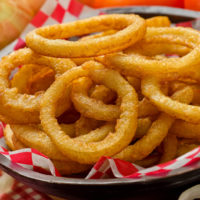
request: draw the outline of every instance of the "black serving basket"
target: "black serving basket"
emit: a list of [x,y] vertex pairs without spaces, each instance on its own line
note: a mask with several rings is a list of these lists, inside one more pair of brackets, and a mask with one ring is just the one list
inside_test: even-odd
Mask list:
[[[149,178],[145,177],[136,181],[132,179],[113,179],[91,180],[86,180],[82,178],[67,178],[55,177],[38,173],[25,169],[10,161],[2,155],[0,155],[0,168],[21,182],[41,192],[70,200],[71,199],[111,199],[130,199],[141,200],[146,199],[161,200],[177,199],[181,192],[191,186],[200,182],[200,167],[193,168],[189,168],[182,170],[177,170],[177,174],[165,177],[166,178],[157,178],[153,177]],[[157,6],[137,6],[133,7],[129,7],[106,9],[102,9],[102,12],[107,13],[135,13],[140,15],[145,18],[160,15],[164,15],[169,17],[171,21],[175,23],[180,22],[193,20],[196,18],[200,18],[200,12],[186,10],[174,8]]]

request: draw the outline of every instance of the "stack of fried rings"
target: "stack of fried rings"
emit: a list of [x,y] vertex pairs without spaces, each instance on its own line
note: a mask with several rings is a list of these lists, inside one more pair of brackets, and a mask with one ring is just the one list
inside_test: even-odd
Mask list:
[[[132,14],[113,14],[111,15],[103,15],[65,24],[54,25],[35,29],[26,36],[27,48],[16,51],[3,58],[0,63],[0,119],[7,123],[4,133],[7,144],[11,150],[30,147],[36,149],[50,158],[62,175],[69,175],[87,171],[102,156],[109,156],[135,163],[144,167],[148,167],[160,163],[166,162],[195,148],[200,144],[200,99],[199,73],[200,53],[200,33],[190,28],[171,28],[168,17],[153,17],[145,20],[139,16]],[[10,80],[11,71],[20,67],[14,77]],[[66,40],[74,36],[80,36],[79,41]]]

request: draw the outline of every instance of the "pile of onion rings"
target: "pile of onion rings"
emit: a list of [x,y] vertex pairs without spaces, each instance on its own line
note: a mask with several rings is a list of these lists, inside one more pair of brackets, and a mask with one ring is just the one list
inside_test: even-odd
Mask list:
[[[135,163],[144,167],[148,167],[160,163],[167,162],[200,145],[200,84],[200,32],[190,28],[180,28],[170,27],[170,20],[164,16],[153,17],[146,20],[137,15],[131,14],[113,14],[109,15],[103,15],[65,24],[61,24],[39,28],[29,33],[26,38],[27,48],[18,50],[3,58],[0,62],[0,119],[7,123],[4,133],[6,142],[11,150],[21,149],[27,147],[34,148],[49,157],[63,176],[85,172],[102,156],[109,156]],[[79,37],[77,41],[68,40],[74,36]],[[18,70],[10,80],[12,70]]]

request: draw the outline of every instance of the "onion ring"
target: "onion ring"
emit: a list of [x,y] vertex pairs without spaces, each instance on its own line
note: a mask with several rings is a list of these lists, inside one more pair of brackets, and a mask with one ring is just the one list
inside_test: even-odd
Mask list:
[[48,68],[49,67],[44,67],[46,68],[42,68],[40,72],[37,73],[30,77],[30,78],[27,84],[27,89],[29,94],[34,94],[38,92],[45,91],[55,80],[55,74],[53,70]]
[[[80,117],[80,113],[77,112],[73,106],[72,106],[67,110],[66,110],[63,114],[58,117],[57,116],[57,121],[58,119],[59,124],[71,124],[76,122]],[[64,101],[63,103],[65,103]]]
[[[196,66],[200,61],[200,33],[195,30],[187,28],[182,28],[178,27],[168,28],[148,28],[144,39],[140,42],[132,47],[131,48],[131,54],[129,55],[121,53],[117,53],[108,55],[101,57],[95,58],[110,67],[109,66],[118,70],[123,74],[128,75],[138,76],[140,77],[146,75],[152,75],[161,77],[161,76],[165,79],[174,79],[181,76],[192,77],[199,80],[200,75],[196,72],[197,66]],[[167,43],[174,45],[182,45],[188,47],[192,49],[188,54],[180,58],[167,58],[163,60],[158,60],[149,58],[141,54],[136,50],[141,48],[141,44],[145,48],[146,43],[158,43],[162,42]],[[134,53],[132,49],[136,49]],[[157,51],[156,47],[153,49]],[[178,54],[180,52],[173,52]]]
[[190,151],[192,151],[194,149],[199,147],[199,145],[195,144],[186,144],[182,145],[179,145],[177,151],[176,157],[182,156],[183,155]]
[[[88,79],[80,79],[73,83],[73,86],[71,92],[71,96],[72,102],[73,102],[76,109],[84,116],[90,118],[97,119],[95,120],[111,121],[116,120],[119,116],[120,111],[118,106],[114,105],[108,105],[104,104],[102,100],[106,100],[105,99],[99,100],[91,98],[88,95],[89,90],[92,84],[92,82]],[[138,117],[145,117],[157,114],[159,113],[158,109],[149,101],[145,98],[143,98],[143,100],[139,102],[138,111]]]
[[[75,124],[76,130],[76,136],[84,135],[88,133],[96,128],[101,126],[103,123],[103,121],[101,121],[94,119],[85,117],[82,115],[79,120],[77,120]],[[100,100],[105,103],[109,103],[114,100],[114,99],[116,96],[116,94],[111,90],[103,85],[96,85],[90,93],[90,97],[95,99]],[[85,85],[88,81],[90,82],[90,79],[89,78],[85,77],[82,77],[77,83],[76,81],[75,87],[81,87]]]
[[176,157],[178,145],[177,137],[176,136],[172,134],[168,134],[164,140],[163,143],[163,150],[164,150],[160,160],[160,163],[164,163],[174,159]]
[[172,82],[170,86],[171,93],[173,93],[173,92],[182,88],[189,84],[193,89],[194,93],[193,99],[191,103],[194,105],[200,105],[200,85],[195,83],[189,83],[185,82],[189,80],[182,80],[182,82],[178,81]]
[[18,90],[18,92],[24,94],[22,93],[27,93],[28,95],[28,91],[27,86],[29,80],[31,76],[41,70],[43,67],[46,68],[46,66],[36,65],[32,64],[28,64],[30,65],[28,66],[25,65],[20,68],[19,69],[14,75],[11,81],[10,82],[11,88],[16,87]]
[[153,17],[146,19],[146,23],[147,27],[170,27],[171,23],[168,17],[166,16],[156,16],[154,17]]
[[79,136],[84,135],[95,129],[96,129],[96,128],[101,126],[103,122],[101,121],[99,121],[95,119],[87,118],[83,116],[81,116],[79,120],[77,120],[75,124],[76,136]]
[[112,123],[106,123],[105,125],[101,126],[101,127],[91,131],[87,134],[79,136],[75,138],[74,139],[75,143],[77,141],[80,141],[88,143],[93,142],[97,142],[101,141],[107,136],[109,132],[114,131],[114,124]]
[[[21,94],[18,93],[17,88],[9,88],[9,76],[12,70],[21,65],[31,63],[36,64],[47,65],[52,68],[56,71],[57,76],[61,74],[65,71],[75,66],[75,65],[72,61],[68,59],[64,59],[52,58],[38,55],[33,52],[29,49],[21,49],[14,52],[8,56],[4,57],[0,63],[1,66],[0,71],[1,76],[0,77],[0,90],[1,94],[0,103],[0,110],[1,114],[12,121],[16,123],[35,123],[39,122],[39,105],[42,94],[37,95],[33,95]],[[65,104],[59,107],[59,113],[61,113],[70,106],[70,99],[64,98],[66,102]],[[18,117],[13,117],[16,116]]]
[[141,87],[141,79],[137,78],[133,76],[127,76],[126,78],[130,84],[134,87],[137,92],[140,91]]
[[154,155],[149,155],[149,156],[142,160],[135,161],[134,164],[138,165],[142,167],[147,168],[155,165],[159,162],[160,158],[160,155],[158,154],[152,154]]
[[72,61],[78,66],[79,66],[88,61],[94,60],[94,58],[89,57],[87,58],[71,58]]
[[[46,92],[43,97],[41,103],[41,114],[40,112],[41,123],[46,133],[48,134],[52,141],[62,153],[71,159],[80,163],[91,164],[96,162],[101,156],[105,155],[110,156],[115,154],[121,150],[129,144],[134,137],[137,125],[137,109],[138,103],[137,96],[134,90],[122,76],[118,72],[104,68],[100,63],[90,61],[86,63],[81,67],[73,68],[62,75],[54,82]],[[56,102],[60,94],[62,94],[65,89],[67,84],[78,78],[84,76],[90,76],[92,80],[100,84],[103,84],[107,87],[117,92],[118,96],[121,97],[122,101],[120,108],[121,112],[120,117],[117,121],[115,133],[110,133],[101,141],[97,142],[89,143],[82,141],[76,141],[65,134],[61,129],[55,117],[55,109],[54,105]],[[55,91],[57,91],[55,95]]]
[[[138,16],[133,14],[129,15],[119,14],[114,14],[110,15],[103,15],[65,24],[54,25],[40,28],[36,29],[26,35],[26,45],[36,52],[45,55],[56,57],[78,58],[95,56],[118,51],[122,50],[141,39],[144,36],[146,27],[145,24],[145,20]],[[62,38],[69,38],[73,36],[79,36],[96,32],[108,30],[109,29],[115,29],[119,30],[117,33],[104,37],[87,40],[78,41],[74,42],[65,40]]]
[[174,117],[193,123],[200,123],[200,117],[199,112],[200,114],[200,108],[199,106],[189,105],[179,102],[173,100],[169,97],[165,96],[161,91],[160,88],[160,84],[158,79],[151,77],[147,77],[142,80],[142,92],[145,96],[149,98],[149,99],[153,104],[157,106],[158,109]]
[[9,126],[8,123],[4,129],[4,136],[6,143],[9,148],[9,149],[14,150],[16,150],[26,148],[25,144],[24,146],[20,141],[19,142],[15,135],[10,126],[10,125]]
[[24,93],[29,94],[34,94],[39,91],[45,91],[51,84],[55,79],[55,74],[53,70],[48,67],[39,65],[29,64],[29,66],[26,66],[26,65],[20,68],[18,72],[16,73],[11,81],[11,88],[15,87],[17,88],[19,93],[24,94]]
[[87,171],[91,169],[91,166],[89,165],[80,164],[76,162],[70,161],[65,161],[51,160],[61,175],[69,175],[81,173]]
[[178,81],[174,81],[170,83],[169,86],[170,93],[172,93],[176,92],[176,91],[181,89],[185,87],[187,84],[183,82]]
[[[168,17],[164,16],[158,16],[154,17],[151,18],[147,19],[146,20],[146,25],[149,27],[169,27],[171,23]],[[96,34],[90,35],[82,37],[79,41],[90,40],[90,39],[94,39],[106,36],[113,34],[114,34],[118,31],[116,30],[109,30]],[[72,60],[78,65],[80,65],[87,61],[95,59],[93,58],[73,58]],[[151,51],[153,49],[155,49],[150,47]],[[184,47],[183,49],[185,49]]]
[[152,60],[153,57],[153,60],[158,60],[168,59],[164,54],[173,55],[173,54],[181,56],[184,56],[192,51],[192,48],[180,44],[165,42],[146,42],[142,41],[140,42],[139,42],[135,45],[128,48],[124,50],[124,53],[129,54],[127,55],[139,54],[143,55],[146,59]]
[[[143,159],[151,153],[163,140],[166,136],[175,119],[168,115],[164,113],[161,113],[156,121],[153,122],[150,129],[148,130],[147,134],[143,136],[140,140],[136,141],[133,145],[130,145],[123,150],[118,154],[113,157],[121,159],[131,162],[133,162],[137,160],[141,160]],[[177,101],[181,101],[186,103],[190,103],[192,101],[193,93],[193,89],[188,86],[181,90],[174,93],[172,97],[170,97],[174,99]]]
[[[35,148],[36,149],[42,153],[48,156],[52,161],[61,174],[69,175],[70,174],[79,173],[89,169],[92,166],[88,165],[85,165],[74,162],[70,160],[59,152],[50,139],[44,132],[40,130],[39,126],[33,125],[35,126],[21,125],[6,125],[6,128],[4,134],[6,138],[8,138],[9,143],[7,144],[12,144],[12,146],[8,146],[13,150],[24,148],[26,148],[25,144],[31,148]],[[75,140],[85,141],[90,142],[94,141],[99,141],[105,137],[108,133],[109,131],[113,131],[115,126],[111,124],[107,124],[100,129],[97,129],[89,134],[84,136],[78,137]],[[71,136],[74,136],[73,125],[61,124],[62,130],[64,131]],[[61,166],[61,162],[62,164],[64,166]],[[7,130],[8,128],[9,132]],[[73,132],[68,132],[71,131]]]
[[[157,16],[155,17],[154,17],[146,19],[146,23],[147,27],[170,27],[171,23],[168,17],[166,16]],[[81,40],[86,40],[90,39],[97,38],[113,34],[117,32],[117,30],[112,29],[110,30],[109,30],[96,34],[85,36],[80,39]]]
[[[65,161],[55,160],[53,159],[51,160],[60,173],[60,174],[65,175],[69,175],[83,172],[90,169],[92,167],[89,165],[85,165],[81,164],[71,161]],[[6,127],[4,130],[4,134],[7,139],[6,142],[10,149],[14,151],[15,150],[26,148],[27,148],[15,135],[15,134],[12,129],[11,129],[9,125],[6,125]],[[19,125],[22,126],[24,125]]]
[[139,103],[138,110],[138,116],[141,117],[145,117],[155,115],[159,113],[159,112],[156,106],[153,105],[147,98],[143,98]]
[[[154,17],[146,19],[146,25],[149,27],[170,27],[171,22],[170,21],[168,17],[166,16],[158,16]],[[80,39],[81,40],[86,40],[90,39],[97,38],[113,34],[117,32],[117,30],[112,29],[110,30],[109,30],[96,34],[85,36]]]
[[136,131],[136,133],[134,139],[137,139],[143,137],[148,131],[151,126],[152,122],[150,118],[148,117],[144,118],[139,118],[138,121],[138,125]]
[[108,103],[109,103],[113,102],[116,98],[116,93],[110,89],[106,87],[103,85],[96,85],[92,91],[91,92],[90,97],[95,99],[103,101],[105,104]]
[[179,138],[178,143],[178,145],[193,144],[198,144],[199,145],[200,144],[200,140],[196,139],[191,139]]
[[[105,31],[101,33],[90,35],[81,37],[79,40],[80,41],[88,40],[93,39],[94,39],[106,36],[113,34],[114,34],[118,31],[116,30],[107,30],[109,31]],[[72,59],[78,66],[83,64],[85,62],[90,61],[95,59],[92,57],[87,57],[89,58],[82,57],[84,58],[72,58]]]
[[176,120],[172,127],[171,126],[170,132],[176,135],[177,137],[184,138],[200,140],[200,124],[194,124],[180,120]]
[[[37,149],[39,151],[47,156],[51,159],[54,159],[64,161],[69,161],[69,159],[65,156],[64,156],[59,152],[55,146],[51,141],[49,137],[45,134],[45,132],[40,129],[39,126],[33,125],[17,125],[13,124],[15,125],[10,125],[11,128],[18,140],[27,146],[31,148]],[[65,134],[69,134],[71,137],[74,136],[75,131],[69,133],[69,129],[70,131],[72,127],[68,127],[68,131],[68,132],[65,132]],[[64,131],[66,130],[66,124],[65,126],[65,130],[61,129]],[[74,126],[72,125],[67,125],[70,126]]]
[[[39,151],[47,156],[51,159],[63,161],[69,161],[71,160],[58,151],[56,147],[52,142],[45,132],[41,129],[39,125],[18,125],[14,124],[16,125],[10,125],[10,130],[12,130],[17,139],[24,144],[25,144],[31,148],[37,149]],[[91,142],[99,141],[107,135],[109,131],[112,131],[114,127],[113,124],[107,124],[98,129],[95,130],[90,132],[91,133],[86,135],[74,138],[75,134],[75,131],[74,124],[61,124],[60,126],[67,136],[68,135],[78,141],[82,141]]]
[[98,120],[108,121],[112,121],[118,118],[120,111],[118,107],[114,105],[107,105],[105,104],[100,100],[95,99],[88,97],[88,93],[90,88],[92,85],[92,81],[89,79],[85,79],[79,79],[74,82],[73,85],[71,92],[71,98],[74,105],[76,109],[77,110],[84,116],[90,118],[92,118]]
[[80,39],[79,41],[87,40],[92,39],[98,38],[106,36],[113,34],[114,34],[118,31],[116,30],[111,30],[113,29],[109,30],[96,34],[85,36],[81,38]]

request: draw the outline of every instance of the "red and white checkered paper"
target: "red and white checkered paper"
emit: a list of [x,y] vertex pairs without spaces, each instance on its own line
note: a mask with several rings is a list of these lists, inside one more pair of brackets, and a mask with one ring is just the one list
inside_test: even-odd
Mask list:
[[[2,192],[1,187],[6,192],[0,193],[0,199],[3,200],[52,200],[51,198],[37,191],[35,191],[31,188],[21,183],[19,183],[15,180],[3,172],[0,177],[0,192]],[[3,183],[3,187],[2,185]]]
[[[143,178],[148,179],[154,177],[154,178],[163,177],[189,170],[200,166],[200,147],[172,161],[149,168],[145,169],[141,167],[125,161],[108,157],[103,157],[96,163],[87,176],[86,179],[113,178],[131,178],[137,181]],[[99,10],[95,10],[83,5],[76,0],[46,0],[45,4],[43,5],[41,9],[28,25],[18,39],[9,45],[0,52],[0,58],[15,50],[25,47],[25,43],[24,40],[27,33],[35,28],[42,26],[73,21],[97,15],[102,14]],[[49,173],[55,176],[59,176],[59,174],[51,162],[47,157],[36,150],[29,148],[11,152],[7,150],[3,135],[4,124],[0,122],[0,153],[12,161],[28,169],[43,173]],[[39,193],[24,185],[15,181],[12,182],[10,189],[10,193],[0,195],[0,199],[6,200],[22,200],[26,199],[31,200],[46,200],[50,198]],[[187,26],[197,28],[200,24],[200,20],[195,20],[195,21],[177,24],[177,26]],[[0,182],[6,177],[5,173],[0,173]],[[13,179],[8,176],[8,180]],[[0,192],[1,194],[1,186],[0,188]]]

